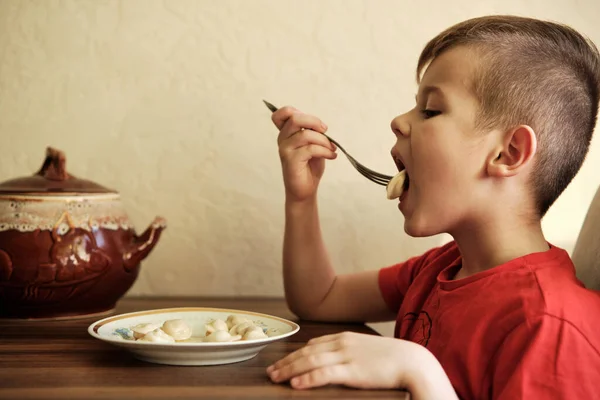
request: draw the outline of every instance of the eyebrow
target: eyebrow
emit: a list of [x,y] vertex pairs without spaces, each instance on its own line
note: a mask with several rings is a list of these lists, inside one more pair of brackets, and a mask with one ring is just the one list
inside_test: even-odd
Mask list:
[[[444,94],[440,87],[431,85],[429,85],[424,87],[422,91],[422,95],[423,97],[427,97],[430,93],[435,92],[439,94],[440,96],[444,97]],[[418,101],[418,95],[419,94],[415,95],[415,101],[419,102]]]

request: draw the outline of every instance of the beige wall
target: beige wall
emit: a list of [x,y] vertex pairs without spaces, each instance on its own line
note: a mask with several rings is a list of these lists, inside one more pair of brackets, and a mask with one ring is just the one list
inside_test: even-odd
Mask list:
[[[280,258],[283,223],[283,193],[274,130],[263,97],[279,105],[290,103],[321,116],[330,125],[329,133],[368,166],[392,173],[395,168],[388,154],[393,141],[388,122],[399,112],[413,106],[415,89],[414,72],[416,59],[424,43],[441,30],[460,20],[489,13],[512,13],[554,19],[571,24],[600,44],[600,8],[596,0],[564,1],[468,0],[450,1],[350,1],[150,0],[104,1],[0,0],[0,180],[32,173],[40,166],[46,144],[65,150],[70,172],[120,190],[134,223],[141,231],[157,213],[168,218],[168,230],[148,260],[130,294],[195,295],[281,295]],[[324,234],[339,272],[381,267],[419,253],[448,239],[442,236],[425,239],[411,239],[402,232],[402,218],[394,202],[386,201],[384,190],[361,178],[342,157],[329,165],[320,191]],[[570,250],[596,187],[600,182],[600,138],[596,136],[584,168],[543,222],[549,240]]]

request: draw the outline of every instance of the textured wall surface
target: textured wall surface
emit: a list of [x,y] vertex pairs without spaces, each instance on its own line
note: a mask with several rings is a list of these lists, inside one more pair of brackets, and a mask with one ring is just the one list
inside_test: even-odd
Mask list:
[[[413,106],[415,89],[414,70],[419,52],[428,39],[450,25],[467,18],[492,13],[513,13],[557,20],[571,24],[600,44],[600,7],[597,0],[497,1],[456,0],[449,8],[447,0],[413,1],[164,0],[0,1],[0,180],[31,174],[41,165],[46,144],[65,150],[69,172],[119,190],[138,230],[142,231],[157,213],[168,220],[168,229],[148,260],[130,294],[193,295],[281,295],[280,257],[283,227],[283,190],[275,138],[277,133],[261,100],[265,98],[278,105],[291,104],[319,115],[330,125],[329,133],[365,164],[391,174],[395,169],[388,152],[394,141],[388,124],[396,114]],[[340,273],[378,267],[410,257],[447,240],[444,236],[413,240],[404,234],[402,217],[394,203],[385,200],[385,190],[368,182],[352,169],[344,157],[329,163],[320,192],[324,234],[332,257]],[[546,217],[544,225],[549,240],[570,250],[600,178],[600,138],[596,137],[583,170]]]

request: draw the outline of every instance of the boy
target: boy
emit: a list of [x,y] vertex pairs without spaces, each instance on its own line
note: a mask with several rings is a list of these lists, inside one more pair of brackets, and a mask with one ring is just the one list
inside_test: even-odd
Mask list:
[[318,338],[266,369],[273,382],[290,381],[293,388],[310,388],[334,383],[361,388],[407,388],[414,398],[511,399],[593,398],[600,396],[600,295],[587,289],[576,279],[573,265],[567,253],[545,241],[540,220],[575,175],[585,158],[597,117],[600,88],[600,57],[594,45],[566,26],[522,17],[494,16],[469,20],[447,29],[427,44],[418,60],[417,79],[419,86],[415,108],[395,118],[390,125],[397,139],[391,153],[399,169],[406,171],[405,191],[399,202],[407,235],[419,237],[448,232],[455,241],[397,265],[377,270],[336,276],[328,258],[319,227],[316,193],[326,160],[336,158],[335,148],[322,134],[328,129],[318,118],[285,106],[271,117],[280,131],[278,141],[286,193],[286,218],[283,265],[286,299],[291,310],[301,318],[324,321],[379,321],[396,319],[395,339],[346,333]]

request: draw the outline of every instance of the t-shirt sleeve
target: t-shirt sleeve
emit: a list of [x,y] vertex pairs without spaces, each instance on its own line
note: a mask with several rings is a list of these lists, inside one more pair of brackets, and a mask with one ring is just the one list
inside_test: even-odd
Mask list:
[[525,323],[512,331],[498,351],[493,371],[491,396],[485,393],[481,395],[495,400],[534,399],[591,399],[598,395],[600,382],[600,353],[575,326],[554,316],[544,315],[533,323]]
[[449,252],[456,248],[455,242],[451,242],[443,246],[432,249],[419,256],[413,257],[404,262],[386,267],[380,269],[378,278],[380,290],[383,298],[388,306],[393,312],[397,313],[405,295],[414,279],[423,268],[441,255]]

